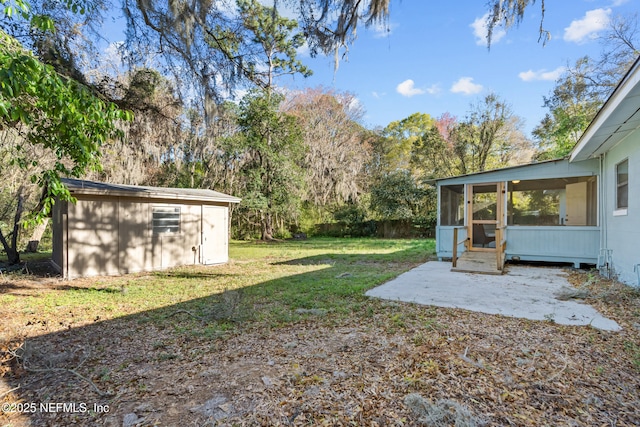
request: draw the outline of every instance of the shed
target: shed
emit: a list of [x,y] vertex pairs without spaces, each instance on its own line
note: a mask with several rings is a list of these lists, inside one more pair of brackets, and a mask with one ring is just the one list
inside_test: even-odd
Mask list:
[[506,259],[596,265],[601,271],[631,285],[640,285],[640,251],[636,248],[640,237],[640,57],[624,77],[591,123],[567,158],[436,180],[438,195],[438,218],[436,233],[438,258],[452,258],[454,270],[459,258],[484,259],[493,262],[493,269],[500,271]]
[[164,269],[181,265],[210,264],[224,263],[228,261],[230,207],[241,199],[212,190],[151,187],[113,184],[64,178],[64,183],[77,201],[73,203],[60,201],[53,206],[53,251],[52,262],[64,278],[71,279],[79,277],[102,275],[115,275]]

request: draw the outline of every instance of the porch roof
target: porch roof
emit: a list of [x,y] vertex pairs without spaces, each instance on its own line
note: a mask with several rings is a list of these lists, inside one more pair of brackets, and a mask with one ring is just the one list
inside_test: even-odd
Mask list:
[[431,180],[429,183],[433,185],[448,185],[474,183],[493,182],[558,178],[567,177],[594,176],[599,174],[599,164],[597,160],[592,159],[582,162],[571,163],[568,158],[563,158],[497,169],[452,177]]

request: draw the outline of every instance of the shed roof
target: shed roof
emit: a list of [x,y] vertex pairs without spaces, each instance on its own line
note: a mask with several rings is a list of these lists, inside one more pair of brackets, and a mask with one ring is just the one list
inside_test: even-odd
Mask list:
[[639,56],[585,131],[572,151],[570,157],[571,161],[583,160],[597,157],[611,149],[640,127],[640,56]]
[[136,197],[154,199],[166,199],[219,202],[235,203],[239,203],[241,199],[230,195],[207,189],[177,188],[154,187],[118,184],[114,184],[76,179],[65,178],[61,180],[67,187],[72,195],[96,195],[130,197]]

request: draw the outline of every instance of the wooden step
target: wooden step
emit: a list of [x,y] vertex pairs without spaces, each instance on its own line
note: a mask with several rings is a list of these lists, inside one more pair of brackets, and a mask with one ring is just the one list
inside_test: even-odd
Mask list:
[[496,252],[491,252],[467,251],[460,255],[456,263],[456,267],[452,267],[451,271],[458,272],[489,274],[499,275],[503,274],[503,270],[499,270],[497,267]]

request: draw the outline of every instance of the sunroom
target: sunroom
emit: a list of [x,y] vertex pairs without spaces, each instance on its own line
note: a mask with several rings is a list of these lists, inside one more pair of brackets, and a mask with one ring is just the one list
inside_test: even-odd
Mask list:
[[439,259],[452,259],[455,268],[457,259],[466,252],[468,256],[476,253],[495,258],[495,268],[499,271],[506,260],[538,261],[547,262],[580,264],[597,264],[600,250],[599,201],[599,164],[597,160],[572,163],[565,159],[560,159],[437,180],[439,216],[436,229],[437,253]]

